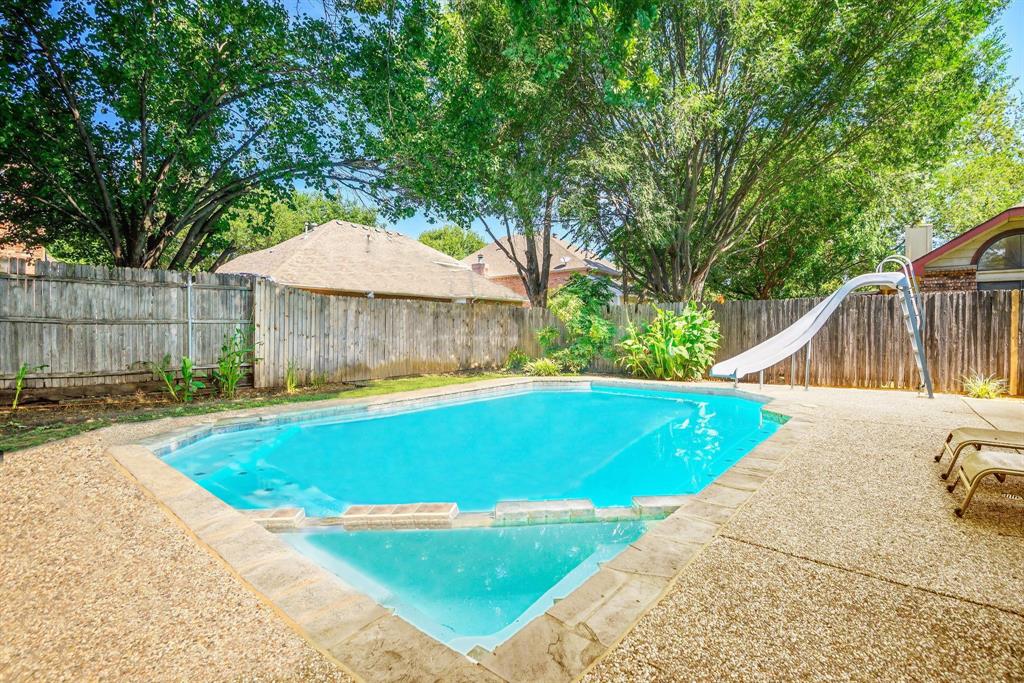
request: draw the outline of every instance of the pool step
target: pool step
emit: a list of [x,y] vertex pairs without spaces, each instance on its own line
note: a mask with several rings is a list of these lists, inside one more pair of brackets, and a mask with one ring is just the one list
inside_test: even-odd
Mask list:
[[296,529],[304,525],[305,517],[304,508],[284,507],[279,508],[239,510],[243,515],[267,529],[273,531]]
[[495,508],[495,523],[499,525],[522,524],[541,522],[562,522],[574,520],[593,520],[595,516],[595,507],[589,499],[569,499],[567,500],[528,501],[517,501],[499,502]]
[[450,528],[454,519],[458,514],[458,506],[454,503],[416,503],[412,504],[384,505],[352,505],[339,517],[334,519],[346,528],[363,529],[404,529],[427,528]]

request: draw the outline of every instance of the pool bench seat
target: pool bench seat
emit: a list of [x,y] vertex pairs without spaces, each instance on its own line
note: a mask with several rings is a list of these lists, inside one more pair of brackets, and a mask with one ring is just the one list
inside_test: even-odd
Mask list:
[[955,510],[956,516],[963,516],[976,490],[982,479],[989,475],[995,475],[1000,481],[1004,481],[1006,476],[1024,476],[1024,454],[1007,451],[977,451],[969,454],[964,458],[957,479],[946,488],[951,492],[957,487],[958,483],[962,481],[967,488],[964,500]]
[[982,446],[1011,449],[1024,450],[1024,431],[1016,431],[980,428],[958,428],[949,433],[939,454],[935,456],[935,462],[939,462],[947,452],[952,458],[946,471],[939,476],[943,479],[947,479],[953,471],[962,450],[972,445],[976,450],[980,450]]

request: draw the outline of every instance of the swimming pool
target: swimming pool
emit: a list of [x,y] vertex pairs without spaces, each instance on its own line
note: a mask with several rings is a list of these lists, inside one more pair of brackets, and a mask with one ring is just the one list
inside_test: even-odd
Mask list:
[[640,520],[611,523],[548,524],[525,526],[440,530],[370,531],[318,530],[281,534],[293,547],[429,635],[464,654],[478,645],[491,650],[570,592],[599,569],[597,564],[611,559],[643,534],[649,523]]
[[208,436],[164,455],[165,461],[229,504],[238,508],[302,507],[309,516],[335,516],[354,504],[394,504],[424,502],[456,502],[461,511],[487,511],[503,500],[590,499],[598,507],[630,505],[633,496],[695,494],[776,430],[779,424],[765,416],[760,403],[736,397],[585,385],[581,388],[522,389],[475,399],[375,412],[359,410],[319,419],[261,426]]

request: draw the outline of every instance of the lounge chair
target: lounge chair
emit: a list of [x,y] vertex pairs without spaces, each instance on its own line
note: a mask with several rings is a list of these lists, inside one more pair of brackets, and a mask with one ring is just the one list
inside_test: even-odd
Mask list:
[[964,500],[955,510],[956,516],[963,516],[981,480],[991,474],[996,476],[1000,481],[1004,481],[1006,476],[1024,476],[1024,454],[1005,451],[994,451],[988,450],[969,453],[964,459],[956,481],[946,487],[951,493],[961,480],[968,487]]
[[953,471],[961,451],[968,446],[973,446],[976,450],[980,450],[982,446],[1011,449],[1024,450],[1024,432],[981,428],[959,428],[950,432],[939,454],[935,456],[935,462],[939,462],[944,454],[948,453],[952,456],[948,469],[940,475],[942,479],[947,479]]

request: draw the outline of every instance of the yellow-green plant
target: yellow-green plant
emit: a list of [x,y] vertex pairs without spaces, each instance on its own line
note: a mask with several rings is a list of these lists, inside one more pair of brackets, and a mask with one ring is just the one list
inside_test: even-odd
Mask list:
[[555,360],[548,358],[541,358],[529,362],[524,365],[523,370],[527,375],[538,376],[553,376],[561,374],[561,368]]
[[965,393],[970,397],[986,399],[997,398],[1008,393],[1008,389],[1007,382],[993,374],[987,376],[976,372],[976,373],[963,377],[961,381]]
[[48,365],[42,365],[32,366],[22,363],[15,375],[15,391],[11,406],[12,411],[17,409],[22,392],[23,392],[25,380],[28,374],[37,372],[48,367]]
[[635,376],[668,380],[698,380],[713,361],[720,337],[718,322],[713,320],[711,310],[707,308],[702,308],[691,302],[679,314],[655,307],[656,315],[650,323],[640,327],[632,323],[627,327],[626,336],[617,346],[618,354],[617,363]]
[[299,384],[299,374],[298,367],[293,362],[289,362],[286,368],[285,381],[285,387],[286,393],[291,394],[295,393],[297,391]]
[[313,389],[319,391],[325,386],[326,386],[329,380],[327,373],[319,373],[311,375],[310,383]]

